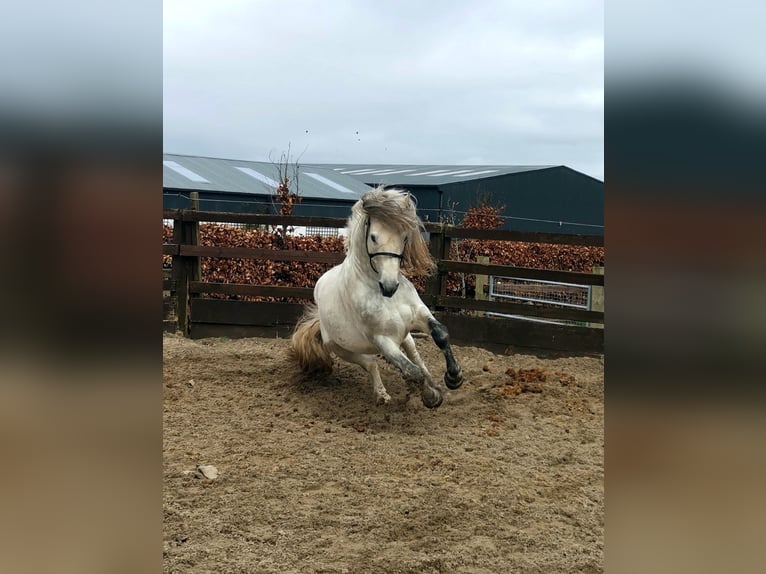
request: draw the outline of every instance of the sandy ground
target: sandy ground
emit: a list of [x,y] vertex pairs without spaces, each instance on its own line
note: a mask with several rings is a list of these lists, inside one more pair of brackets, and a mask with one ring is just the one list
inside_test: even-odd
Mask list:
[[[393,400],[388,406],[375,407],[365,373],[358,366],[336,362],[334,374],[320,381],[297,381],[287,354],[288,342],[280,339],[190,340],[167,334],[164,339],[164,572],[269,573],[410,573],[603,572],[603,358],[538,356],[522,354],[499,355],[474,347],[454,347],[467,379],[460,389],[448,392],[440,409],[428,410],[392,367],[381,363],[382,378]],[[444,359],[430,340],[418,339],[419,348],[435,379],[444,373]],[[214,464],[220,473],[216,480],[195,477],[196,465]]]

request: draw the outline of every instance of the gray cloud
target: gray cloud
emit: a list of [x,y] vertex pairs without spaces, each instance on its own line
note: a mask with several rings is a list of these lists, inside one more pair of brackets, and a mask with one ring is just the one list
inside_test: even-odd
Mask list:
[[165,2],[164,117],[166,152],[261,160],[292,145],[294,151],[306,150],[302,161],[313,162],[564,164],[603,179],[603,2],[455,2],[425,3],[401,2]]

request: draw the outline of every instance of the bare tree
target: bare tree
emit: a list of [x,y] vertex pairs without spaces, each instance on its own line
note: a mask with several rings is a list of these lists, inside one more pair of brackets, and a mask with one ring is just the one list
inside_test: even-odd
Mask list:
[[[282,152],[278,160],[273,159],[270,152],[269,157],[272,164],[276,169],[278,174],[278,186],[273,196],[275,211],[284,216],[292,215],[296,204],[301,202],[299,183],[300,166],[299,162],[305,150],[294,160],[291,159],[291,145],[289,142],[287,150]],[[283,244],[288,232],[294,231],[294,228],[289,228],[284,224],[273,229],[279,233]]]
[[453,200],[448,200],[447,208],[440,213],[440,222],[449,225],[453,225],[453,226],[457,224],[457,211],[456,209],[459,204],[458,202]]

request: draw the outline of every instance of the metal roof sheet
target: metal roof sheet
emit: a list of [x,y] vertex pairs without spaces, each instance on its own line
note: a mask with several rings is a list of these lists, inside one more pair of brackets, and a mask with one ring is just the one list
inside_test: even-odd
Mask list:
[[559,167],[554,165],[416,165],[394,164],[315,164],[339,174],[352,177],[369,185],[442,185],[451,183],[546,169]]
[[[278,185],[279,175],[277,166],[268,162],[259,162],[170,154],[163,154],[163,188],[205,191],[214,191],[264,195],[272,195]],[[304,197],[349,201],[354,202],[370,188],[358,179],[342,174],[337,171],[316,165],[300,165],[298,173],[299,180],[298,184],[300,195]],[[288,168],[288,175],[292,178],[292,168]]]

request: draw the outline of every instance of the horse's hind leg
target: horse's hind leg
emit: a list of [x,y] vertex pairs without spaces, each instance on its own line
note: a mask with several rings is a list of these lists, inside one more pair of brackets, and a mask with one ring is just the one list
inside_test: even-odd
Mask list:
[[376,404],[380,405],[389,403],[391,399],[384,386],[381,379],[378,366],[374,355],[370,355],[354,353],[340,347],[336,344],[331,344],[330,347],[335,354],[346,361],[359,365],[367,371],[371,383],[372,383]]
[[415,342],[411,334],[408,334],[403,343],[402,348],[409,359],[420,368],[424,375],[423,381],[421,384],[421,394],[424,404],[433,408],[440,405],[442,401],[441,393],[436,386],[425,364],[417,350]]

